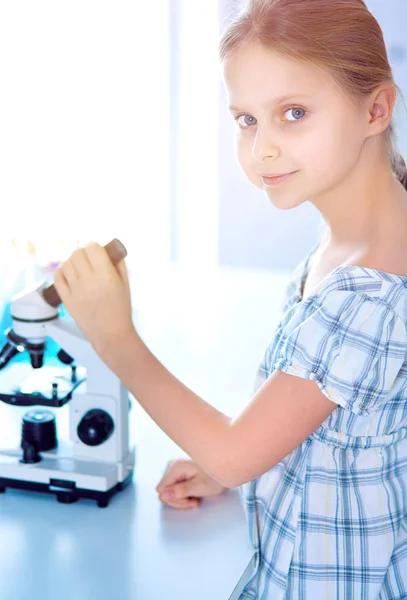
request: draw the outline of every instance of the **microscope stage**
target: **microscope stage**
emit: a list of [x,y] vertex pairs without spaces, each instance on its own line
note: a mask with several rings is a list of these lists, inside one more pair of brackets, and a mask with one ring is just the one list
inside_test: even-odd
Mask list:
[[[15,363],[5,368],[4,375],[0,370],[0,400],[12,405],[29,406],[35,405],[54,406],[58,407],[62,406],[71,399],[73,391],[81,385],[86,387],[86,369],[82,367],[76,367],[74,372],[71,366],[58,367],[46,365],[38,369],[33,369],[30,363]],[[86,389],[82,388],[80,392],[85,393]]]

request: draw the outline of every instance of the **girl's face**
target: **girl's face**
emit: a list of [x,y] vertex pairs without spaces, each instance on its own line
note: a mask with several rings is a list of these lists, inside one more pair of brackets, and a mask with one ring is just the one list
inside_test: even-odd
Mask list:
[[[236,148],[238,161],[249,180],[265,192],[275,206],[282,209],[291,209],[308,200],[314,202],[327,194],[350,175],[358,160],[366,137],[366,120],[361,117],[364,107],[357,110],[328,72],[308,63],[280,57],[259,44],[252,44],[241,47],[237,53],[226,58],[223,64],[223,73],[231,112],[236,121]],[[276,186],[265,183],[261,176],[286,174],[296,172]]]

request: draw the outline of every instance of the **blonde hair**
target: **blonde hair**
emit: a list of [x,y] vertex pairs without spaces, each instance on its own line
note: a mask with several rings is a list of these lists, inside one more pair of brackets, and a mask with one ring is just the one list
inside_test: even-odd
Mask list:
[[[241,8],[222,33],[219,46],[219,54],[221,62],[247,42],[259,42],[266,48],[280,55],[313,63],[329,70],[333,77],[355,103],[362,98],[371,94],[380,84],[391,83],[404,103],[404,98],[400,88],[395,84],[391,67],[389,62],[382,30],[376,19],[369,11],[364,0],[245,0]],[[389,164],[399,180],[407,190],[407,169],[405,161],[397,149],[394,116],[386,132],[389,151]]]

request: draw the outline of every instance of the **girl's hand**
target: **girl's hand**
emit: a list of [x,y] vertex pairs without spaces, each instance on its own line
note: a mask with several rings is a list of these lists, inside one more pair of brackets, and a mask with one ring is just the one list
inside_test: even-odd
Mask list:
[[88,341],[92,344],[96,351],[101,352],[110,345],[119,342],[125,336],[134,334],[135,330],[132,320],[130,289],[125,261],[121,260],[117,265],[113,265],[105,249],[97,243],[93,242],[84,248],[76,249],[69,259],[62,263],[54,275],[54,284],[61,299],[66,308]]
[[156,489],[162,502],[179,509],[189,509],[199,505],[201,498],[211,496],[219,495],[225,492],[227,488],[217,482],[204,472],[189,458],[170,461],[163,476]]

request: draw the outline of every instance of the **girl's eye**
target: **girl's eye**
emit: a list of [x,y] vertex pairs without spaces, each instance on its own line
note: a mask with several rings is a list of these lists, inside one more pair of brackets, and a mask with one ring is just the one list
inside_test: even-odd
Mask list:
[[290,113],[290,112],[294,115],[294,119],[287,119],[290,121],[296,121],[300,120],[305,116],[306,112],[303,108],[297,107],[296,107],[288,110],[287,110],[285,114]]
[[[249,115],[238,115],[235,119],[241,129],[247,129],[256,124],[256,119]],[[299,107],[295,107],[285,111],[284,115],[291,112],[294,118],[293,119],[287,118],[287,121],[292,122],[303,120],[307,112],[305,109]]]
[[[254,124],[253,121],[257,121],[256,120],[255,118],[248,115],[240,115],[236,117],[236,121],[238,122],[239,127],[242,127],[240,128],[245,129],[253,125]],[[239,120],[242,118],[243,118],[243,122],[244,124]],[[251,119],[252,122],[250,122]],[[247,118],[247,122],[246,120]]]

